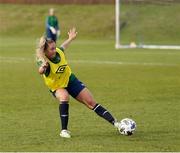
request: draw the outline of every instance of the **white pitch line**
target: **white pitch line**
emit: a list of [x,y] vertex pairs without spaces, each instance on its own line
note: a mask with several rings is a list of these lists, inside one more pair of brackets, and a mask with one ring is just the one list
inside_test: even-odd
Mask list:
[[30,58],[18,57],[1,57],[0,55],[0,63],[17,63],[26,62],[29,63],[34,61]]
[[131,62],[127,62],[113,61],[102,61],[88,60],[71,60],[68,62],[73,63],[80,63],[95,64],[101,64],[116,65],[136,65],[151,66],[178,66],[178,64],[172,64],[158,63],[145,63]]
[[[168,63],[170,64],[162,63],[154,63],[142,62],[144,63],[138,62],[130,62],[114,61],[105,61],[89,60],[69,60],[68,59],[69,63],[81,64],[85,63],[86,64],[96,64],[101,65],[99,64],[115,65],[135,65],[152,66],[178,66],[178,64],[172,64]],[[1,57],[0,55],[0,63],[20,63],[24,62],[28,63],[32,63],[34,62],[35,64],[35,59],[31,58],[17,57]]]

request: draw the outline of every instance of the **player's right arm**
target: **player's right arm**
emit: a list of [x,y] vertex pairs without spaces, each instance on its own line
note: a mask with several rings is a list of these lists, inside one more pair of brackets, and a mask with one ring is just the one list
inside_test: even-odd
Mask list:
[[37,63],[39,67],[38,72],[41,74],[45,74],[48,68],[49,68],[49,64],[46,62],[47,63],[40,61],[37,62]]

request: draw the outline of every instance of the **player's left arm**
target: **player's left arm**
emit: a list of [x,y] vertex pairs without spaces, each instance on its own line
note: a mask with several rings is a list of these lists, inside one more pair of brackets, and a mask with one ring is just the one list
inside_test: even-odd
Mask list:
[[73,28],[69,30],[68,35],[68,39],[64,41],[60,47],[61,49],[62,47],[64,51],[65,50],[67,49],[69,45],[72,41],[73,40],[76,38],[77,34],[76,28],[74,26]]

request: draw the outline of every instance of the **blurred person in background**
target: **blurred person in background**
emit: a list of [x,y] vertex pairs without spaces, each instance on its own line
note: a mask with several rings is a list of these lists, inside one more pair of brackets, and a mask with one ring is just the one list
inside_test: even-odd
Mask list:
[[52,8],[49,9],[49,14],[46,20],[46,36],[47,38],[56,42],[58,38],[59,36],[60,38],[60,30],[58,20],[56,16],[55,15],[55,10]]

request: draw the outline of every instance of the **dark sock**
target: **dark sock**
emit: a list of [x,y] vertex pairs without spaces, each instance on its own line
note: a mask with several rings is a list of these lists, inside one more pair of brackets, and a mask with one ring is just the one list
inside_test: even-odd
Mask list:
[[112,124],[114,124],[115,120],[113,116],[104,108],[99,104],[96,104],[94,108],[93,109],[97,114],[103,118],[108,121]]
[[69,114],[69,106],[68,102],[64,101],[63,102],[62,101],[60,105],[59,103],[59,111],[61,120],[61,124],[62,130],[65,129],[67,129]]

